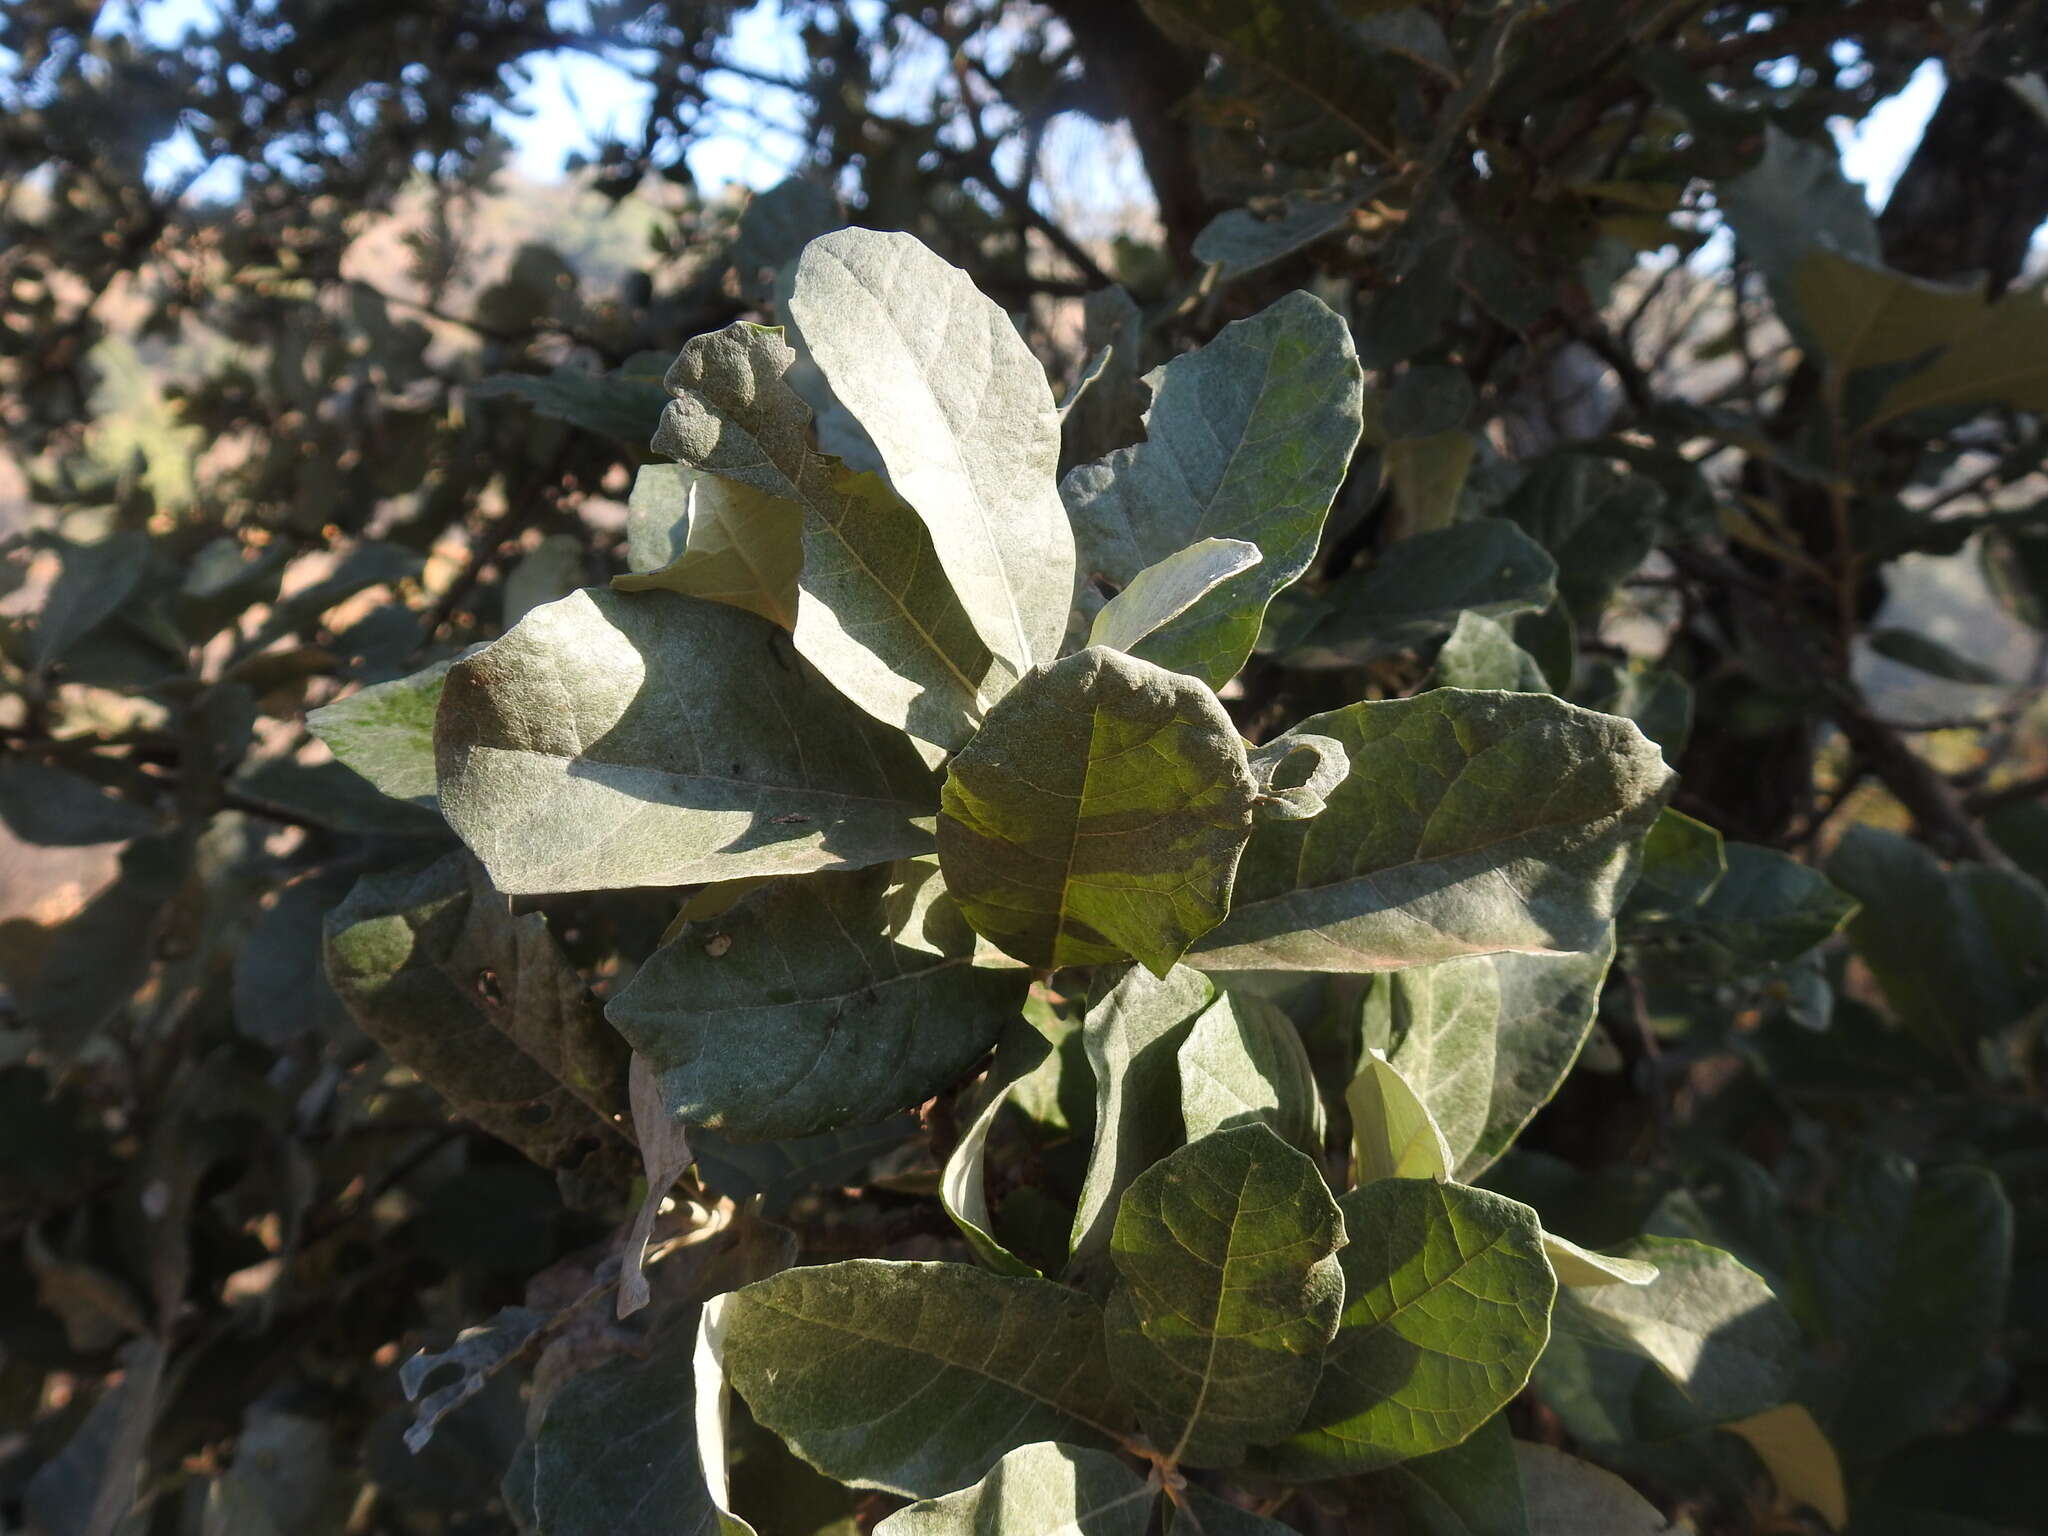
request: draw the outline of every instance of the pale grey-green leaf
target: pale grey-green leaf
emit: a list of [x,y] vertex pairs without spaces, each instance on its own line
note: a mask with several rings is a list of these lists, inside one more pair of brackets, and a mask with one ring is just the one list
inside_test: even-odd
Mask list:
[[1090,627],[1089,643],[1133,653],[1141,641],[1188,610],[1218,586],[1261,562],[1258,546],[1238,539],[1204,538],[1141,570],[1096,615]]
[[975,1486],[910,1506],[884,1519],[875,1528],[875,1536],[1145,1536],[1158,1495],[1156,1490],[1111,1454],[1042,1441],[1010,1451]]
[[1070,472],[1062,487],[1080,544],[1083,571],[1121,585],[1184,546],[1209,536],[1249,540],[1261,550],[1260,565],[1222,585],[1140,645],[1143,656],[1221,687],[1248,658],[1269,600],[1306,569],[1362,428],[1362,377],[1346,324],[1316,297],[1297,291],[1253,317],[1225,327],[1210,343],[1146,376],[1153,391],[1145,441]]
[[1445,963],[1449,966],[1485,966],[1492,969],[1503,1006],[1496,1028],[1494,1084],[1486,1124],[1477,1145],[1457,1170],[1459,1178],[1472,1179],[1504,1153],[1531,1118],[1557,1092],[1590,1034],[1602,988],[1616,948],[1611,926],[1596,949],[1567,955],[1501,954]]
[[1016,675],[1014,669],[992,673],[992,660],[939,561],[931,533],[919,516],[875,473],[857,474],[810,446],[811,411],[789,382],[797,354],[779,331],[739,322],[686,343],[668,376],[673,399],[654,441],[657,449],[794,509],[797,550],[788,572],[798,588],[793,605],[796,648],[849,697],[879,719],[948,749],[963,744],[980,718],[984,704]]
[[983,1264],[997,1274],[1035,1275],[1040,1272],[1010,1251],[995,1235],[993,1215],[987,1199],[984,1163],[988,1138],[1013,1086],[1049,1057],[1045,1042],[1033,1026],[1019,1019],[1001,1042],[988,1077],[986,1100],[964,1131],[941,1171],[940,1196],[944,1209]]
[[1173,1153],[1132,1182],[1121,1201],[1110,1252],[1121,1281],[1106,1305],[1108,1356],[1154,1446],[1176,1463],[1229,1467],[1241,1462],[1248,1446],[1276,1441],[1295,1429],[1317,1387],[1324,1351],[1336,1329],[1345,1289],[1335,1254],[1345,1241],[1345,1224],[1313,1160],[1284,1143],[1263,1123],[1215,1132]]
[[798,623],[798,576],[804,560],[802,511],[793,501],[739,481],[678,464],[650,464],[640,468],[628,502],[628,574],[613,577],[612,586],[619,591],[665,590],[728,604],[760,615],[788,631]]
[[855,1486],[883,1488],[913,1498],[933,1498],[980,1480],[1011,1449],[1049,1439],[1099,1449],[1124,1431],[1128,1414],[1104,1360],[1101,1310],[1086,1296],[1050,1281],[995,1276],[965,1265],[858,1260],[789,1270],[736,1292],[723,1304],[723,1368],[757,1419],[825,1474]]
[[1449,1154],[1449,1171],[1461,1168],[1479,1145],[1491,1111],[1496,1070],[1497,1036],[1505,1016],[1500,967],[1473,960],[1414,968],[1374,978],[1374,989],[1386,991],[1391,1025],[1389,1059],[1420,1097],[1441,1131]]
[[1339,1255],[1345,1279],[1345,1309],[1315,1397],[1300,1430],[1263,1459],[1284,1476],[1316,1478],[1371,1471],[1458,1444],[1520,1392],[1547,1339],[1556,1282],[1544,1257],[1535,1212],[1495,1194],[1431,1180],[1387,1179],[1351,1192],[1338,1202],[1351,1240]]
[[1290,733],[1248,754],[1248,761],[1259,793],[1254,807],[1259,818],[1271,820],[1305,820],[1320,815],[1327,806],[1328,796],[1344,781],[1349,771],[1349,758],[1342,744],[1333,738],[1299,733]]
[[1257,997],[1226,992],[1200,1014],[1178,1050],[1182,1121],[1190,1143],[1214,1131],[1245,1124],[1264,1123],[1289,1144],[1310,1155],[1320,1155],[1324,1125],[1323,1109],[1308,1055],[1291,1020],[1278,1006]]
[[1191,251],[1198,262],[1219,267],[1216,280],[1220,284],[1232,282],[1315,243],[1346,227],[1359,203],[1373,190],[1372,185],[1353,183],[1325,192],[1297,194],[1281,199],[1279,208],[1266,217],[1250,208],[1235,208],[1216,216],[1196,237]]
[[1057,490],[1061,424],[1043,371],[1003,309],[977,291],[970,279],[908,235],[849,228],[812,241],[798,261],[788,310],[833,394],[852,411],[873,441],[895,491],[924,518],[940,563],[987,648],[1017,675],[1058,655],[1074,590],[1074,539]]
[[1641,1286],[1654,1282],[1659,1272],[1655,1264],[1642,1260],[1595,1252],[1547,1231],[1542,1235],[1545,1253],[1561,1286],[1580,1287],[1622,1284]]
[[1233,876],[1250,830],[1255,792],[1241,739],[1221,705],[1203,684],[1119,652],[1092,646],[1028,676],[992,710],[982,731],[949,764],[938,828],[939,858],[950,888],[974,927],[1005,953],[1032,966],[1096,964],[1133,956],[1161,976],[1228,911]]
[[907,742],[843,701],[790,649],[787,637],[767,621],[733,607],[665,592],[627,594],[588,589],[536,610],[504,637],[456,664],[448,675],[435,728],[441,807],[449,822],[483,860],[500,890],[517,893],[685,884],[872,864],[925,851],[930,835],[913,820],[936,809],[931,777]]
[[1180,1144],[1178,1052],[1195,1020],[1217,994],[1206,976],[1187,967],[1176,967],[1162,979],[1134,964],[1118,975],[1099,975],[1083,1021],[1083,1048],[1095,1078],[1095,1135],[1072,1230],[1071,1253],[1078,1266],[1107,1250],[1122,1193],[1138,1175]]
[[1320,818],[1259,823],[1245,852],[1228,918],[1196,945],[1191,958],[1206,969],[1376,971],[1489,952],[1577,953],[1604,945],[1615,909],[1632,875],[1636,848],[1674,782],[1657,751],[1633,725],[1543,696],[1439,689],[1410,699],[1364,703],[1308,719],[1297,730],[1336,737],[1348,754],[1351,770]]
[[1431,1112],[1411,1083],[1379,1051],[1370,1049],[1344,1096],[1352,1123],[1354,1182],[1362,1186],[1388,1178],[1444,1180],[1450,1177],[1453,1153]]
[[1659,1510],[1620,1477],[1549,1445],[1516,1441],[1514,1448],[1527,1514],[1529,1536],[1659,1536],[1674,1529]]
[[1462,610],[1448,639],[1437,653],[1432,679],[1435,686],[1537,693],[1552,692],[1539,664],[1498,621],[1476,611]]
[[309,714],[305,723],[341,762],[392,798],[434,804],[436,793],[434,724],[443,686],[452,661],[442,661],[408,676],[369,686]]
[[892,917],[907,878],[931,879],[925,866],[886,867],[776,882],[750,894],[723,915],[688,925],[651,957],[607,1007],[609,1021],[656,1069],[665,1103],[679,1119],[742,1140],[778,1140],[881,1119],[952,1084],[984,1053],[1021,1006],[1030,980],[1024,971],[975,967],[972,933],[942,896],[913,935],[898,930]]

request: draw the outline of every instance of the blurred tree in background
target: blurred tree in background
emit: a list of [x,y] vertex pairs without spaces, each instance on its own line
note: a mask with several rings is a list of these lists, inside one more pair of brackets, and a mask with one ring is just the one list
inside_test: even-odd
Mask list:
[[[1065,429],[1073,463],[1141,440],[1144,373],[1300,287],[1348,318],[1369,378],[1367,432],[1307,576],[1279,600],[1230,708],[1254,740],[1308,710],[1415,692],[1471,645],[1514,647],[1542,688],[1638,722],[1682,774],[1677,807],[1729,839],[1720,887],[1624,928],[1589,1056],[1493,1181],[1589,1244],[1649,1230],[1712,1239],[1774,1279],[1809,1332],[1813,1405],[1858,1495],[1855,1532],[2038,1530],[2048,1385],[2048,1148],[2037,1047],[2048,1004],[2048,816],[2040,698],[2048,676],[2048,317],[2027,263],[2048,208],[2048,24],[2027,0],[1365,4],[1326,0],[783,0],[775,22],[804,67],[767,72],[733,42],[748,5],[213,0],[176,27],[94,0],[16,0],[0,16],[0,817],[14,836],[0,962],[0,1529],[83,1533],[509,1530],[530,1516],[498,1491],[559,1382],[636,1345],[603,1304],[637,1165],[618,1112],[575,1137],[537,1136],[503,1076],[391,1062],[323,975],[322,924],[358,881],[453,849],[427,782],[380,796],[308,731],[309,710],[448,659],[539,605],[624,568],[628,500],[681,341],[744,316],[775,322],[779,279],[807,239],[847,223],[913,232],[1008,307],[1060,390],[1096,368]],[[758,1192],[812,1255],[926,1256],[949,1237],[926,1192],[958,1129],[945,1099],[922,1119],[703,1164],[702,1207]],[[658,943],[686,891],[506,902],[484,887],[448,893],[447,1017],[499,1029],[541,911],[570,975],[605,995]],[[1616,1465],[1703,1531],[1805,1530],[1739,1443],[1694,1456],[1637,1440],[1540,1372],[1527,1426]],[[544,60],[595,55],[647,90],[645,117],[548,186],[511,173],[503,122]],[[741,1425],[736,1498],[764,1532],[866,1530],[892,1503],[848,1500]],[[1934,63],[1943,96],[1881,213],[1842,177],[1834,135]],[[501,1349],[472,1340],[462,1405],[410,1456],[398,1366],[506,1306],[550,1319]],[[770,104],[796,174],[763,192],[695,184],[689,154],[734,126],[733,90]],[[1900,595],[1966,565],[1998,619],[1939,634]],[[1306,1530],[1424,1530],[1361,1498],[1288,1514]],[[1995,1169],[1991,1195],[1938,1229],[1961,1164]],[[860,464],[860,431],[816,388],[821,443]],[[1895,1332],[1926,1316],[1911,1367],[1886,1374]],[[1296,1002],[1305,1019],[1357,1013],[1357,996]],[[1818,1221],[1835,1249],[1795,1252],[1789,1229]],[[1896,1405],[1888,1426],[1844,1407],[1867,1393]]]

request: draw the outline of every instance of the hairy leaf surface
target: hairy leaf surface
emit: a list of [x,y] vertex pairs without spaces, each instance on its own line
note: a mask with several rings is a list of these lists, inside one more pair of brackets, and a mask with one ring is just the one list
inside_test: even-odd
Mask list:
[[788,631],[798,624],[798,576],[804,562],[802,509],[781,494],[680,464],[652,464],[640,468],[629,500],[628,535],[629,573],[613,577],[612,586],[619,591],[665,590],[724,603],[758,614]]
[[1041,1441],[1007,1453],[978,1484],[940,1498],[921,1502],[889,1516],[875,1527],[875,1536],[1145,1536],[1158,1494],[1122,1462],[1108,1453]]
[[1199,1015],[1178,1050],[1182,1120],[1190,1143],[1220,1129],[1262,1122],[1284,1141],[1311,1156],[1321,1153],[1325,1117],[1310,1061],[1294,1025],[1279,1007],[1261,998],[1226,992]]

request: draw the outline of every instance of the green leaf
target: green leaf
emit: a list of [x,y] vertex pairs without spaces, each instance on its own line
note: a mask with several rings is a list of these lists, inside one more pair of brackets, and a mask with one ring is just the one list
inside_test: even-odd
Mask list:
[[1020,1020],[1000,1043],[988,1077],[986,1100],[962,1134],[941,1173],[940,1192],[941,1204],[981,1262],[997,1274],[1036,1275],[1040,1272],[1010,1251],[995,1235],[993,1215],[987,1201],[984,1166],[987,1139],[1009,1096],[1010,1089],[1047,1059],[1049,1052],[1045,1039],[1030,1024]]
[[807,1137],[769,1143],[735,1143],[707,1130],[694,1130],[690,1138],[700,1176],[708,1189],[742,1204],[759,1196],[761,1216],[770,1221],[781,1219],[795,1199],[815,1188],[865,1183],[864,1175],[875,1162],[921,1134],[916,1118],[905,1114],[873,1125],[851,1127]]
[[1952,682],[1980,686],[1998,686],[2008,681],[1997,672],[1960,654],[1933,638],[1902,628],[1879,628],[1867,632],[1866,640],[1871,650],[1880,656],[1931,676]]
[[892,920],[908,880],[929,879],[928,867],[913,864],[779,881],[750,894],[721,916],[690,924],[654,954],[606,1008],[611,1024],[656,1068],[664,1101],[677,1118],[741,1140],[778,1140],[884,1118],[952,1084],[983,1054],[1022,1005],[1029,978],[1021,971],[973,966],[973,934],[941,894],[913,943]]
[[1547,1445],[1516,1441],[1514,1451],[1526,1508],[1528,1536],[1663,1536],[1675,1530],[1658,1509],[1615,1474]]
[[1260,998],[1225,992],[1200,1014],[1177,1051],[1182,1119],[1188,1141],[1195,1142],[1214,1131],[1263,1122],[1289,1144],[1314,1157],[1321,1152],[1324,1121],[1322,1106],[1308,1056],[1294,1025],[1279,1007]]
[[306,716],[307,727],[332,750],[337,759],[389,797],[430,806],[436,802],[436,780],[433,734],[437,709],[452,660],[437,663],[408,676],[365,687]]
[[648,1358],[618,1360],[574,1377],[559,1388],[548,1403],[535,1440],[533,1491],[540,1528],[551,1536],[736,1536],[746,1527],[723,1513],[708,1484],[699,1448],[694,1315],[669,1322]]
[[163,819],[145,806],[111,795],[89,778],[17,755],[0,759],[0,820],[22,842],[43,847],[77,847],[126,841],[158,831]]
[[1103,963],[1133,955],[1160,976],[1228,911],[1233,876],[1250,830],[1256,790],[1236,728],[1206,686],[1116,651],[1093,646],[1028,676],[992,710],[982,731],[949,764],[938,828],[939,857],[949,887],[975,928],[1013,958],[1040,967]]
[[1456,522],[1460,503],[1478,448],[1478,439],[1470,432],[1455,429],[1420,438],[1402,438],[1389,442],[1383,451],[1386,478],[1393,494],[1396,513],[1395,525],[1403,537],[1448,530]]
[[660,353],[646,352],[629,357],[617,372],[599,373],[564,367],[546,375],[496,374],[470,387],[478,398],[509,396],[522,400],[537,413],[613,439],[638,451],[644,450],[664,404],[660,383],[665,359]]
[[2014,1214],[1996,1176],[1982,1168],[1956,1167],[1923,1174],[1897,1155],[1870,1155],[1853,1160],[1820,1219],[1797,1223],[1797,1292],[1802,1316],[1816,1337],[1818,1361],[1800,1394],[1841,1453],[1852,1462],[1872,1463],[1910,1440],[1939,1430],[1997,1341],[2004,1318],[2012,1268]]
[[1346,575],[1329,593],[1330,616],[1312,632],[1304,649],[1288,660],[1310,666],[1352,665],[1424,646],[1450,631],[1465,611],[1496,619],[1545,608],[1555,599],[1556,566],[1549,556],[1515,525],[1499,518],[1484,518],[1405,538],[1387,548],[1372,567]]
[[626,1107],[627,1054],[538,913],[515,917],[470,858],[455,852],[426,866],[366,875],[326,920],[326,961],[329,980],[360,1028],[449,1101],[450,1107],[544,1166],[558,1168],[579,1164],[590,1144],[617,1145],[612,1118]]
[[933,810],[930,776],[906,741],[840,700],[766,620],[724,605],[664,592],[629,594],[591,588],[534,611],[504,637],[456,664],[448,674],[435,730],[442,811],[508,894],[667,885],[868,865],[925,851],[930,838],[913,820]]
[[1110,1454],[1047,1442],[1021,1446],[1005,1455],[977,1485],[899,1511],[875,1525],[875,1536],[1146,1536],[1158,1491]]
[[[1866,426],[1882,424],[1914,411],[1999,403],[2024,411],[2048,410],[2048,305],[2037,288],[2013,291],[1990,303],[1977,292],[1930,292],[1923,286],[1914,296],[1921,312],[1900,329],[1917,341],[1941,329],[1942,349],[1930,364],[1894,383],[1879,402]],[[1888,350],[1896,351],[1903,338],[1891,340]]]
[[1145,658],[1220,687],[1240,669],[1253,648],[1268,602],[1306,570],[1361,431],[1362,377],[1345,322],[1314,296],[1297,291],[1255,316],[1227,326],[1205,346],[1146,376],[1154,396],[1146,415],[1146,441],[1070,472],[1062,488],[1080,545],[1083,572],[1126,587],[1146,568],[1205,538],[1247,539],[1261,550],[1260,563],[1210,593],[1138,647]]
[[613,589],[624,591],[667,590],[752,611],[789,631],[798,626],[798,577],[804,561],[803,512],[794,501],[737,480],[675,464],[651,464],[640,467],[628,502],[628,573],[612,578]]
[[1341,743],[1327,737],[1291,733],[1248,754],[1248,762],[1259,791],[1255,803],[1255,815],[1266,820],[1307,820],[1319,815],[1327,808],[1327,797],[1343,782],[1349,771],[1349,758]]
[[1728,871],[1728,860],[1720,832],[1667,806],[1652,825],[1644,841],[1641,873],[1624,909],[1624,917],[1632,922],[1680,918],[1695,911],[1714,891]]
[[723,1303],[723,1357],[726,1373],[759,1422],[779,1434],[804,1459],[841,1482],[927,1499],[975,1483],[1010,1450],[1050,1438],[1097,1449],[1118,1437],[1127,1416],[1104,1359],[1101,1311],[1089,1298],[1049,1281],[994,1276],[965,1265],[856,1260],[818,1267],[792,1269],[737,1291]]
[[1071,1252],[1077,1266],[1108,1249],[1121,1195],[1140,1174],[1180,1144],[1178,1108],[1180,1081],[1178,1054],[1195,1021],[1217,994],[1206,976],[1181,966],[1159,979],[1140,966],[1130,966],[1119,976],[1100,974],[1083,1022],[1083,1047],[1096,1081],[1095,1136],[1072,1231]]
[[1248,1511],[1206,1492],[1196,1485],[1191,1484],[1182,1491],[1183,1504],[1174,1506],[1167,1529],[1168,1536],[1295,1536],[1294,1528]]
[[1407,700],[1362,703],[1303,721],[1295,733],[1334,736],[1350,756],[1350,773],[1317,820],[1261,822],[1246,849],[1228,917],[1193,952],[1204,969],[1375,971],[1488,952],[1573,953],[1599,948],[1632,872],[1636,845],[1659,811],[1673,781],[1656,750],[1632,725],[1542,696],[1438,689]]
[[1428,1108],[1405,1077],[1376,1050],[1369,1051],[1344,1096],[1352,1121],[1352,1138],[1356,1183],[1363,1185],[1390,1178],[1441,1180],[1449,1178],[1454,1157],[1445,1137]]
[[1646,1285],[1654,1281],[1659,1272],[1655,1264],[1640,1260],[1594,1252],[1546,1231],[1543,1238],[1545,1252],[1561,1286],[1574,1287],[1598,1286],[1615,1284]]
[[1260,563],[1258,546],[1240,540],[1205,538],[1138,572],[1131,581],[1096,614],[1089,632],[1089,644],[1133,653],[1144,639],[1190,609],[1216,587]]
[[1578,668],[1580,680],[1573,694],[1574,700],[1599,711],[1629,719],[1662,749],[1667,762],[1676,762],[1683,751],[1691,731],[1694,706],[1692,687],[1684,678],[1668,670],[1635,660],[1624,662],[1598,656]]
[[1472,1156],[1488,1126],[1496,1074],[1497,1037],[1506,1019],[1500,966],[1473,960],[1414,968],[1373,978],[1374,994],[1383,994],[1389,1017],[1389,1061],[1425,1105],[1439,1130],[1448,1155],[1442,1177],[1462,1167]]
[[1250,208],[1230,209],[1211,220],[1194,239],[1192,253],[1197,262],[1218,267],[1216,285],[1226,285],[1310,246],[1348,226],[1355,208],[1372,192],[1372,184],[1351,183],[1330,191],[1283,196],[1275,212],[1264,217]]
[[1257,1123],[1214,1133],[1175,1152],[1134,1180],[1121,1199],[1110,1252],[1121,1281],[1106,1306],[1107,1354],[1155,1448],[1177,1463],[1229,1467],[1242,1460],[1248,1445],[1279,1441],[1299,1424],[1321,1374],[1324,1349],[1335,1332],[1345,1289],[1335,1254],[1345,1241],[1345,1225],[1314,1162]]
[[1274,1472],[1295,1478],[1319,1478],[1368,1472],[1460,1443],[1521,1390],[1546,1341],[1555,1281],[1543,1255],[1539,1224],[1530,1208],[1487,1192],[1432,1180],[1386,1179],[1353,1191],[1338,1201],[1351,1242],[1339,1254],[1345,1282],[1343,1314],[1316,1393],[1300,1431],[1262,1458]]
[[1436,655],[1432,685],[1465,689],[1544,693],[1552,691],[1538,662],[1516,643],[1511,633],[1502,624],[1476,611],[1461,611],[1450,635]]
[[2039,961],[2048,951],[2048,894],[2039,883],[2016,871],[1971,862],[1945,869],[1929,850],[1905,838],[1865,825],[1847,831],[1827,865],[1829,878],[1862,904],[1847,927],[1856,952],[1876,977],[1894,1014],[1920,1041],[1939,1054],[1974,1059],[1977,1041],[2018,1025],[2048,1001],[2048,974]]
[[1411,1522],[1416,1536],[1529,1536],[1528,1518],[1513,1441],[1504,1415],[1496,1415],[1456,1446],[1399,1463],[1373,1476],[1389,1490]]
[[144,578],[152,554],[149,536],[136,530],[118,530],[92,544],[55,541],[61,560],[59,572],[38,610],[29,651],[37,669],[49,668],[98,626],[122,610]]
[[175,835],[137,839],[121,852],[116,878],[55,930],[37,968],[19,985],[19,1021],[58,1061],[69,1062],[122,1013],[152,973],[163,934],[177,911],[173,906],[190,877],[190,852]]
[[1833,935],[1856,909],[1856,901],[1819,872],[1778,851],[1751,844],[1729,842],[1724,845],[1726,872],[1696,907],[1638,936],[1638,945],[1657,956],[1660,969],[1668,974],[1715,979],[1791,962]]
[[907,503],[874,474],[855,474],[810,446],[811,411],[788,381],[797,355],[779,332],[742,322],[685,344],[667,378],[675,397],[663,417],[656,449],[796,512],[796,527],[780,533],[759,559],[778,571],[786,567],[800,589],[793,606],[796,648],[847,696],[878,719],[951,750],[968,739],[986,704],[1016,673],[991,676],[992,660],[939,561],[932,532]]
[[1405,370],[1386,395],[1376,426],[1378,437],[1390,443],[1404,439],[1421,439],[1457,432],[1465,426],[1477,401],[1470,378],[1463,369],[1443,364],[1417,364]]
[[1444,967],[1490,968],[1501,1002],[1496,1030],[1494,1083],[1485,1126],[1477,1144],[1456,1171],[1460,1177],[1472,1180],[1504,1153],[1534,1114],[1556,1094],[1590,1034],[1601,991],[1616,948],[1612,928],[1596,950],[1563,956],[1504,954],[1447,962]]
[[[1630,1403],[1628,1433],[1636,1438],[1663,1438],[1744,1417],[1787,1399],[1801,1342],[1799,1329],[1762,1278],[1720,1249],[1688,1240],[1645,1237],[1628,1244],[1621,1257],[1653,1264],[1659,1273],[1651,1283],[1574,1287],[1560,1295],[1553,1321],[1555,1343],[1536,1373],[1547,1398],[1573,1369],[1574,1355],[1584,1359],[1583,1369]],[[1568,1425],[1596,1443],[1608,1438],[1566,1414]]]
[[986,646],[1016,675],[1059,654],[1074,590],[1073,535],[1057,490],[1060,426],[1045,374],[1003,309],[976,291],[971,280],[910,236],[847,228],[812,241],[798,261],[788,310],[832,393],[852,412],[872,439],[894,490],[924,519],[940,564]]
[[1562,453],[1540,460],[1499,508],[1499,515],[1516,523],[1552,555],[1558,568],[1557,593],[1577,614],[1600,615],[1615,587],[1641,565],[1653,546],[1661,527],[1664,494],[1647,476],[1618,472],[1605,461],[1582,454]]
[[1825,248],[1873,265],[1880,259],[1877,228],[1861,188],[1845,180],[1835,147],[1797,139],[1772,126],[1766,126],[1764,154],[1752,170],[1722,182],[1716,198],[1746,257],[1765,274],[1778,308],[1798,330],[1807,326],[1797,277],[1809,252]]

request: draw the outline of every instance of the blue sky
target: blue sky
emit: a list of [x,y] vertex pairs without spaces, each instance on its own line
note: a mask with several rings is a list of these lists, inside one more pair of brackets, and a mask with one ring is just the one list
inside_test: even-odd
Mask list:
[[[537,180],[558,177],[571,155],[593,152],[607,137],[638,134],[653,94],[629,69],[630,55],[615,64],[586,54],[565,52],[535,57],[530,64],[531,79],[497,123],[513,145],[516,169]],[[719,106],[712,109],[710,129],[686,154],[699,185],[711,190],[731,181],[759,189],[786,177],[800,154],[798,104],[787,94],[735,73],[713,72],[706,84]],[[1930,62],[1856,126],[1837,129],[1847,176],[1863,183],[1873,205],[1882,205],[1942,91],[1941,66]],[[724,55],[750,74],[799,78],[806,64],[802,42],[780,11],[779,0],[762,0],[740,17]],[[101,27],[135,27],[154,39],[169,40],[194,27],[207,28],[213,14],[209,0],[114,0],[102,14]],[[153,184],[166,185],[189,173],[199,157],[189,136],[160,145],[148,165]],[[1074,142],[1069,156],[1129,156],[1127,142],[1099,135]],[[549,17],[567,29],[586,21],[582,0],[550,0]],[[221,166],[194,189],[202,196],[233,193],[234,168]],[[1101,166],[1100,184],[1128,190],[1143,184],[1132,167]]]

